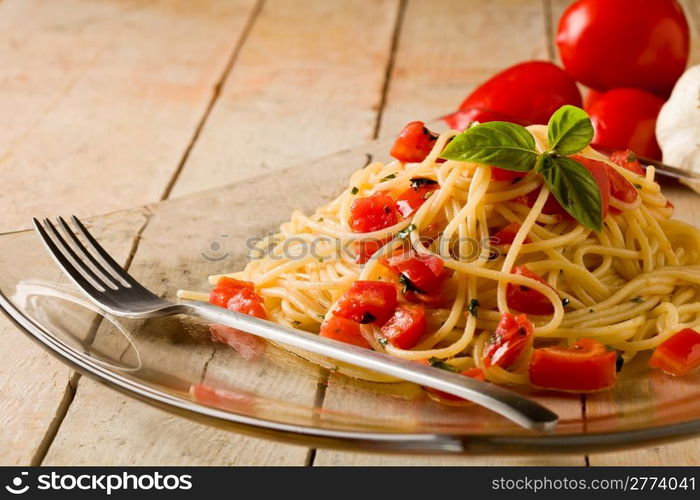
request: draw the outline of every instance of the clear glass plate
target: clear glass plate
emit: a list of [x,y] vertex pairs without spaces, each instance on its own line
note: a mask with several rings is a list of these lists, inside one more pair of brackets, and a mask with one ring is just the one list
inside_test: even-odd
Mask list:
[[[226,429],[316,446],[371,449],[400,452],[458,453],[541,453],[583,451],[628,447],[700,434],[700,373],[677,379],[647,369],[646,358],[640,356],[623,368],[618,386],[612,391],[585,396],[526,391],[562,417],[557,432],[547,435],[521,429],[503,418],[474,405],[446,406],[431,401],[420,388],[411,384],[360,381],[336,372],[332,366],[323,367],[271,344],[245,343],[238,350],[212,342],[208,325],[181,316],[141,322],[102,316],[59,272],[32,231],[0,235],[0,305],[20,329],[68,365],[121,392],[167,410]],[[89,226],[111,253],[129,263],[136,278],[157,293],[174,300],[177,288],[208,290],[206,276],[244,266],[247,239],[274,231],[296,208],[308,212],[336,195],[352,173],[373,158],[383,159],[389,145],[381,142],[240,183],[162,203],[90,219]],[[694,222],[697,195],[680,186],[666,186],[669,197],[677,205],[679,218]]]

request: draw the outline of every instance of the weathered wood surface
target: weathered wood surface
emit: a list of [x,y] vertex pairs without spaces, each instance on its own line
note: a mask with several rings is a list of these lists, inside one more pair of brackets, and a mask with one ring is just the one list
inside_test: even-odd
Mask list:
[[[503,67],[522,60],[555,58],[551,37],[566,1],[362,0],[343,2],[268,0],[137,2],[63,0],[59,2],[3,0],[0,4],[0,52],[5,63],[0,71],[0,113],[5,124],[0,140],[0,172],[3,176],[0,231],[27,226],[27,216],[56,212],[101,213],[252,177],[357,144],[380,133],[391,135],[410,119],[430,119],[452,110],[473,86]],[[0,320],[0,386],[4,403],[0,411],[0,443],[2,464],[339,464],[584,464],[585,456],[457,458],[402,457],[307,449],[219,431],[164,413],[74,375],[19,335],[5,320]],[[201,240],[156,241],[169,231],[156,217],[146,228],[135,255],[134,273],[159,291],[173,293],[165,277],[182,266],[184,253],[198,251]],[[700,464],[696,441],[587,457],[592,464]],[[239,376],[248,387],[260,388],[261,380],[249,377],[234,352],[199,344],[185,365],[210,380]],[[324,399],[328,407],[343,408],[356,403],[359,412],[372,410],[372,401],[358,395],[346,381],[332,377]],[[137,213],[124,228],[105,231],[109,249],[126,259],[143,214]],[[315,394],[309,379],[281,380],[272,366],[274,385],[304,403]],[[698,5],[684,1],[693,21],[694,58],[698,60]],[[203,263],[182,279],[196,287],[210,269]],[[610,410],[609,403],[590,401],[588,416]],[[378,400],[398,409],[408,407],[403,399]],[[567,417],[576,418],[576,405],[561,406]],[[214,239],[219,233],[213,223],[207,227]],[[251,232],[260,227],[249,221]]]

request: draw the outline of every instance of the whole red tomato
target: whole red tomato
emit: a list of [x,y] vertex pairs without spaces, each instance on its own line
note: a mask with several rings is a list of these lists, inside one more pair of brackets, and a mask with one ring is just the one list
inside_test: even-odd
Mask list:
[[689,53],[689,30],[687,21],[681,8],[675,0],[577,0],[565,11],[559,23],[556,41],[564,67],[578,81],[592,88],[603,91],[623,87],[641,88],[667,97],[686,66]]
[[459,119],[467,116],[480,121],[500,120],[526,124],[546,124],[551,116],[557,109],[566,104],[581,106],[581,95],[574,80],[563,70],[550,62],[540,61],[530,61],[515,65],[497,74],[474,90],[460,105],[459,112],[447,118],[457,124]]
[[655,129],[657,116],[664,102],[661,98],[651,93],[638,89],[623,88],[612,90],[599,95],[590,107],[586,109],[594,126],[595,132],[592,144],[615,149],[629,149],[639,155],[655,159],[661,159],[661,152],[655,137]]

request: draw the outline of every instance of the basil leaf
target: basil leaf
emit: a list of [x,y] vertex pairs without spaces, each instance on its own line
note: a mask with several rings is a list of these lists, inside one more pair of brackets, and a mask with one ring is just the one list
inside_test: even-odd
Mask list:
[[576,106],[566,105],[558,109],[552,116],[549,121],[548,128],[548,137],[550,148],[560,155],[570,155],[578,152],[585,148],[593,138],[594,130],[589,117],[586,112]]
[[598,232],[602,229],[602,206],[600,189],[592,175],[582,164],[568,157],[555,157],[543,155],[539,169],[544,177],[546,184],[561,206],[573,217],[583,225]]
[[496,166],[504,169],[524,172],[533,169],[538,155],[535,149],[535,142],[532,136],[524,127],[512,123],[495,121],[480,124],[466,130],[454,138],[445,148],[441,154],[441,158],[459,161],[468,161]]

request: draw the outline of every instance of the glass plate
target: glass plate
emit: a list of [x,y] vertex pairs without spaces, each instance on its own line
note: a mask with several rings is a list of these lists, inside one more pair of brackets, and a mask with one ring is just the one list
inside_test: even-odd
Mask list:
[[[475,405],[447,406],[435,403],[415,384],[359,381],[337,372],[335,365],[320,366],[274,345],[241,341],[238,350],[212,342],[208,326],[188,318],[174,317],[142,322],[103,316],[61,275],[32,231],[0,235],[0,305],[20,329],[69,366],[123,393],[175,413],[222,428],[321,447],[357,448],[410,453],[541,453],[583,451],[628,447],[700,434],[700,373],[677,379],[647,370],[646,357],[640,356],[624,367],[615,390],[584,396],[523,390],[559,414],[562,420],[556,432],[548,435],[522,429]],[[386,140],[244,182],[177,199],[91,219],[88,224],[110,252],[129,264],[132,274],[153,291],[172,299],[179,288],[208,290],[207,275],[241,268],[245,263],[246,239],[272,232],[297,209],[308,212],[334,197],[346,183],[351,173],[373,159],[386,159]],[[678,217],[693,223],[696,195],[681,186],[667,186],[668,195],[678,208]]]

